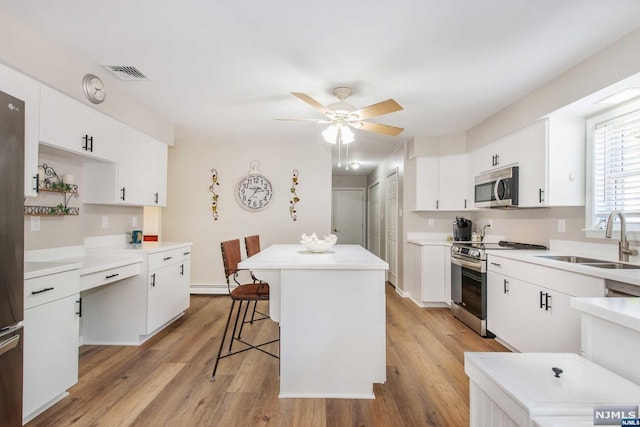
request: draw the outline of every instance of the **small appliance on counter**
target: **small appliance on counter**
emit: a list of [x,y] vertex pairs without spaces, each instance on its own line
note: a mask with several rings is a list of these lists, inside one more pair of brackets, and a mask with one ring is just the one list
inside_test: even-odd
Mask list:
[[454,241],[471,241],[472,227],[472,221],[468,219],[461,217],[456,217],[456,219],[453,223],[453,237]]

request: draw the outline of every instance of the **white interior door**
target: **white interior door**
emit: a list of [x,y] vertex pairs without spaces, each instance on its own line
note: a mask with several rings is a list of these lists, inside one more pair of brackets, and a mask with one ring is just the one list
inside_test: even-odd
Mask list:
[[365,193],[363,188],[356,189],[334,189],[333,194],[332,217],[332,227],[333,233],[337,235],[338,244],[358,244],[364,246],[365,202]]
[[395,285],[397,281],[397,236],[398,214],[398,205],[397,194],[398,190],[397,175],[397,169],[386,177],[385,216],[385,225],[386,243],[385,260],[389,265],[389,269],[387,272],[387,280]]
[[368,250],[380,258],[380,244],[381,234],[380,230],[381,220],[381,197],[380,192],[381,186],[378,181],[369,187],[368,192],[367,224],[367,236]]

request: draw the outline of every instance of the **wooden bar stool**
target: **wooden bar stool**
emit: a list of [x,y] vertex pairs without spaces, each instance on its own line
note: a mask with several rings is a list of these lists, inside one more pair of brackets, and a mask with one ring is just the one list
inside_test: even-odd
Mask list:
[[[279,338],[259,344],[251,344],[242,339],[241,335],[244,323],[267,319],[268,315],[263,317],[246,321],[246,318],[250,303],[269,299],[269,284],[260,282],[245,284],[240,284],[237,279],[239,269],[238,264],[241,260],[239,239],[221,242],[222,255],[225,275],[231,300],[231,305],[213,371],[210,380],[214,382],[216,372],[221,359],[253,349],[255,349],[271,356],[279,359],[279,356],[261,348],[269,344],[279,341]],[[222,353],[236,303],[238,303],[233,329],[230,339],[228,351],[223,355]],[[246,347],[240,350],[233,351],[232,347],[235,340],[241,343]],[[237,286],[231,289],[231,280],[233,280]],[[240,315],[244,304],[244,313],[241,320]]]
[[[244,238],[245,248],[247,256],[248,258],[260,252],[261,248],[259,235],[252,235]],[[255,301],[252,315],[251,324],[253,321],[256,313],[268,317],[268,314],[257,311],[257,301]],[[254,283],[266,283],[259,279],[254,275],[253,271],[249,272]]]

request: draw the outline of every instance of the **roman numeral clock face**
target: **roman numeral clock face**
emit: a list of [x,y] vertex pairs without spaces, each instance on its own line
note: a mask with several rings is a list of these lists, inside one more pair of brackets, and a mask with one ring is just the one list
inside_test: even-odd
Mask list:
[[236,189],[236,197],[239,204],[244,208],[250,211],[260,211],[266,208],[271,202],[273,198],[273,192],[271,183],[267,178],[259,174],[251,174],[242,178],[239,182]]

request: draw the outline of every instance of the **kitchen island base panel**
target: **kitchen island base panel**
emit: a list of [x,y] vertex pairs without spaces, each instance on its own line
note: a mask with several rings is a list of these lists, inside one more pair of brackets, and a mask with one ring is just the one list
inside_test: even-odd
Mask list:
[[373,384],[386,382],[384,270],[281,270],[281,282],[271,287],[272,301],[275,293],[279,294],[280,312],[281,354],[280,397],[315,398],[343,398],[374,399]]

